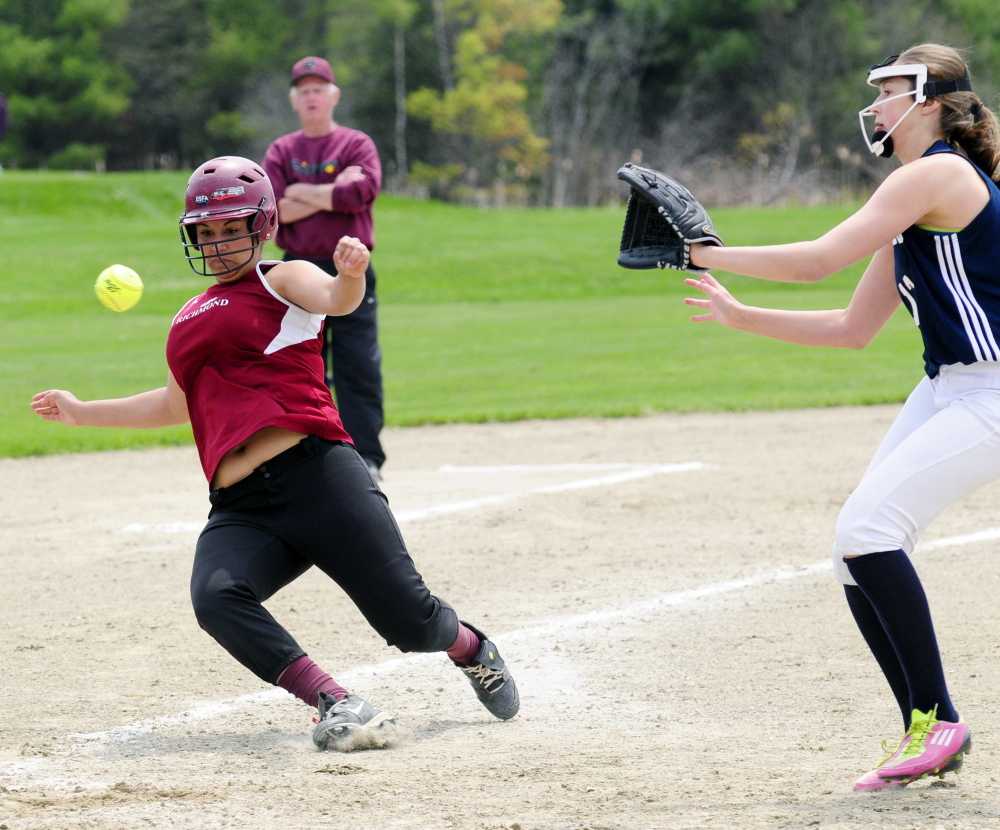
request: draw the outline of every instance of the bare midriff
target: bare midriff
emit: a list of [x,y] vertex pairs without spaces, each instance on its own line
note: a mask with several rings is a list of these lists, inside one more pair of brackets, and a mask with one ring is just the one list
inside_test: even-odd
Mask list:
[[247,439],[231,449],[222,457],[216,469],[211,485],[212,490],[228,487],[243,479],[255,469],[277,455],[300,442],[307,434],[278,427],[266,427],[254,433]]

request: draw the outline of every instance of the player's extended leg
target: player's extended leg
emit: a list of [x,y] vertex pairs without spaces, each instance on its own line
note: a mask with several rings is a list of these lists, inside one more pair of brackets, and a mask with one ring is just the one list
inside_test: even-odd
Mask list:
[[484,706],[498,718],[507,719],[517,713],[519,702],[516,686],[494,643],[475,628],[459,621],[450,605],[431,594],[414,565],[386,500],[359,456],[351,447],[338,445],[326,448],[291,474],[273,479],[274,503],[281,518],[280,535],[338,583],[385,642],[405,652],[445,651],[460,665]]
[[[845,560],[834,545],[834,572],[843,583],[848,605],[859,629],[889,684],[900,710],[905,732],[911,727],[912,706],[908,681],[894,647],[874,608],[862,590],[854,584]],[[908,397],[906,403],[883,439],[865,473],[865,477],[878,467],[906,438],[940,411],[935,399],[933,383],[926,376]],[[860,791],[876,791],[899,784],[880,777],[876,768],[855,781],[854,789]],[[899,744],[891,746],[883,740],[884,764],[898,748]],[[954,768],[962,766],[960,761]]]
[[[912,707],[907,680],[893,646],[871,603],[860,588],[854,585],[845,561],[835,545],[833,553],[835,574],[844,585],[847,602],[860,632],[865,640],[890,686],[899,707],[905,730],[909,730]],[[881,442],[862,479],[875,469],[912,433],[940,411],[934,400],[933,386],[928,378],[924,378],[908,397],[906,403]],[[875,776],[867,785],[876,785],[882,780]]]
[[894,756],[877,770],[881,778],[902,781],[946,771],[967,748],[968,727],[960,723],[949,698],[926,597],[908,556],[920,534],[947,505],[1000,476],[1000,418],[995,410],[1000,399],[995,391],[974,392],[946,400],[938,390],[937,404],[945,407],[910,433],[867,474],[845,506],[838,524],[835,554],[842,557],[838,575],[848,570],[847,582],[856,583],[873,607],[907,679],[912,709],[912,728]]
[[[905,730],[909,729],[912,707],[907,680],[893,646],[871,603],[860,588],[854,585],[842,553],[834,548],[834,567],[836,575],[844,584],[846,599],[859,630],[877,661],[891,689],[899,707]],[[880,465],[906,438],[940,411],[934,400],[933,384],[925,377],[908,397],[905,404],[881,442],[864,475],[862,480]]]
[[199,538],[191,582],[191,597],[199,624],[234,657],[264,681],[278,685],[319,710],[319,719],[325,723],[324,733],[316,743],[321,749],[334,748],[343,750],[386,745],[387,737],[379,728],[395,723],[395,719],[342,687],[307,656],[293,638],[261,604],[311,567],[310,563],[274,535],[256,526],[232,524],[241,520],[241,508],[258,511],[258,521],[266,521],[267,489],[259,488],[213,512],[209,525]]

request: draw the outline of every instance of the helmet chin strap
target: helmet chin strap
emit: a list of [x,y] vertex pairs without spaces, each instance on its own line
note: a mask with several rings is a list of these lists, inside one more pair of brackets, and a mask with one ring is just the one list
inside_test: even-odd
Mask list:
[[880,157],[889,158],[894,154],[894,143],[892,139],[885,130],[876,130],[872,135],[872,140],[870,145],[870,149],[873,154]]
[[[859,119],[863,136],[870,152],[877,156],[885,158],[891,158],[894,150],[891,134],[908,115],[916,108],[920,101],[916,100],[889,130],[876,130],[869,139],[864,121],[864,117],[873,117],[877,114],[869,106],[859,112]],[[917,91],[913,90],[883,99],[883,104],[889,101],[909,95],[914,95]]]

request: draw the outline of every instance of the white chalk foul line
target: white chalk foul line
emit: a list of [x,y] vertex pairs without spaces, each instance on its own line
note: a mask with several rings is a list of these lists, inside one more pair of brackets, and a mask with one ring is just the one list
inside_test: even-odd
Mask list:
[[[529,625],[500,634],[492,638],[503,643],[524,642],[548,637],[555,633],[601,625],[608,626],[750,588],[794,580],[832,570],[830,559],[804,566],[782,566],[742,578],[712,583],[689,589],[660,593],[639,601],[589,612],[540,619]],[[82,742],[97,742],[108,743],[128,741],[158,729],[208,719],[268,700],[288,697],[288,693],[279,688],[228,699],[201,703],[182,713],[151,718],[108,730],[68,736]],[[338,679],[350,686],[359,680],[387,676],[401,671],[410,672],[421,665],[443,660],[442,654],[412,654],[350,669],[338,674]],[[1000,539],[1000,528],[989,528],[979,532],[940,539],[921,544],[917,549],[923,551]]]
[[[709,466],[696,461],[672,464],[628,465],[614,466],[618,471],[602,476],[537,487],[511,493],[494,495],[439,504],[424,508],[393,511],[398,522],[418,521],[432,516],[465,511],[509,502],[526,495],[549,494],[601,487],[650,477],[661,474],[705,469]],[[440,469],[447,472],[466,471],[489,472],[517,470],[562,469],[581,469],[582,465],[540,465],[529,467],[525,465],[516,465],[511,467],[480,467],[472,468],[450,467]],[[609,469],[605,464],[586,468]]]
[[[440,515],[466,511],[510,502],[527,495],[552,494],[607,486],[662,474],[706,469],[710,466],[697,461],[667,464],[633,464],[627,463],[524,465],[465,467],[446,465],[438,469],[442,472],[471,472],[475,473],[516,472],[534,472],[600,470],[616,471],[604,475],[507,493],[442,503],[422,508],[393,511],[398,523],[417,521]],[[123,533],[200,533],[205,522],[175,522],[156,524],[131,523],[119,529]]]
[[1000,539],[1000,528],[989,528],[975,533],[946,538],[918,544],[916,550],[920,551],[969,544],[981,541],[986,541]]
[[205,522],[195,522],[176,521],[168,523],[154,524],[131,523],[121,528],[118,532],[125,533],[200,533],[205,526]]
[[473,465],[469,466],[453,465],[443,465],[438,468],[438,472],[454,473],[527,472],[570,471],[589,471],[627,469],[641,467],[675,466],[675,465],[641,464],[623,462],[611,462],[607,463],[571,463],[537,464],[487,465]]

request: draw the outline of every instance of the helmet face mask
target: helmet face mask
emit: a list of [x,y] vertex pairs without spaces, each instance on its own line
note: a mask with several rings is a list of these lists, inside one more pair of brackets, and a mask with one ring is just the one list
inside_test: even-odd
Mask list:
[[[256,250],[261,246],[260,233],[249,230],[254,226],[260,224],[262,209],[244,220],[245,233],[205,242],[198,242],[198,224],[237,218],[225,211],[210,212],[195,222],[181,225],[181,239],[185,257],[194,272],[201,276],[225,275],[240,270],[253,260]],[[228,266],[221,260],[222,255],[231,261],[235,258],[240,260],[235,266]],[[209,260],[214,260],[217,264],[214,270],[209,265]],[[248,241],[244,246],[233,248],[232,245]],[[228,246],[220,253],[219,245]]]
[[[239,271],[252,261],[263,244],[274,237],[277,229],[277,209],[272,187],[265,173],[255,162],[239,157],[222,157],[206,162],[191,175],[185,194],[185,211],[179,219],[180,236],[186,259],[194,272],[202,276],[220,276]],[[247,233],[202,243],[198,241],[197,224],[232,219],[241,219]],[[222,255],[229,259],[240,258],[236,266],[227,265],[220,257],[219,245],[227,245]],[[230,247],[245,240],[246,245],[236,248]],[[217,266],[214,270],[208,266],[210,260]]]
[[882,99],[881,104],[909,95],[914,95],[914,102],[888,131],[878,130],[869,138],[864,119],[877,115],[873,110],[874,104],[859,111],[859,118],[862,134],[870,152],[877,156],[889,158],[893,155],[892,132],[918,105],[934,97],[958,91],[972,91],[971,76],[966,65],[964,77],[945,80],[929,81],[927,65],[919,63],[899,64],[894,63],[901,55],[892,55],[879,64],[871,66],[866,82],[871,86],[878,88],[884,80],[891,78],[912,78],[914,86],[912,90]]
[[926,101],[927,67],[923,64],[914,64],[894,65],[898,55],[889,58],[881,64],[874,65],[869,73],[867,81],[870,86],[879,87],[885,79],[898,77],[914,79],[914,89],[881,100],[882,104],[899,98],[914,95],[914,102],[888,131],[878,130],[869,138],[864,118],[876,116],[872,105],[859,111],[859,119],[863,137],[870,152],[877,156],[889,158],[893,155],[893,148],[891,134],[895,129],[910,113],[917,105]]

